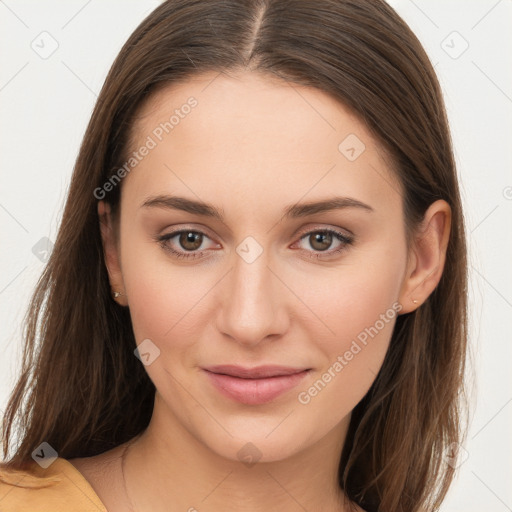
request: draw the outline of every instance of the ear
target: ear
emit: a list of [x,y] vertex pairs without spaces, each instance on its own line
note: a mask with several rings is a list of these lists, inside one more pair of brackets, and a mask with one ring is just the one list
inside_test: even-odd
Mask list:
[[119,254],[118,242],[111,212],[110,205],[103,201],[98,201],[98,211],[105,263],[108,272],[112,293],[117,292],[120,294],[116,297],[113,296],[117,303],[124,306],[128,305],[121,268]]
[[418,230],[414,235],[410,250],[407,268],[402,285],[399,300],[403,307],[399,314],[409,313],[419,307],[435,289],[441,279],[446,259],[446,251],[448,244],[451,227],[451,208],[445,200],[438,200],[430,205]]

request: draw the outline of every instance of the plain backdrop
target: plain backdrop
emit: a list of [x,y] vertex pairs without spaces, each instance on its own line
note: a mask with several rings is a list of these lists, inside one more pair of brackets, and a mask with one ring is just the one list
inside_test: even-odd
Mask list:
[[[471,422],[458,475],[442,508],[443,512],[512,512],[512,373],[509,368],[512,362],[512,175],[511,169],[512,113],[512,0],[390,0],[391,4],[408,23],[424,45],[436,69],[443,89],[451,126],[465,210],[470,256],[471,347],[472,361],[470,380],[473,399]],[[43,1],[0,0],[0,221],[1,231],[0,276],[0,415],[19,371],[21,352],[21,322],[27,303],[55,237],[79,144],[106,73],[125,40],[145,16],[160,3],[156,1],[91,0]]]

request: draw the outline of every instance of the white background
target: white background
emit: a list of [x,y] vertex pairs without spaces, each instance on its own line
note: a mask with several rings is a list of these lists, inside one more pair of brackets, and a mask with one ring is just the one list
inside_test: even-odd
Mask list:
[[[442,508],[442,512],[499,512],[512,511],[512,392],[510,367],[512,360],[511,330],[512,326],[512,154],[512,66],[512,0],[389,0],[423,43],[436,69],[444,91],[453,137],[464,202],[470,252],[471,350],[473,359],[471,377],[473,392],[472,420],[465,447],[467,458],[459,469],[458,476]],[[0,279],[0,415],[5,405],[19,368],[21,352],[20,324],[31,293],[44,264],[31,250],[44,236],[54,241],[78,148],[98,93],[109,68],[125,40],[140,22],[159,2],[152,0],[139,1],[103,0],[34,1],[0,0],[0,177],[0,224],[1,228]],[[58,46],[53,54],[43,60],[30,45],[51,49],[53,44]]]

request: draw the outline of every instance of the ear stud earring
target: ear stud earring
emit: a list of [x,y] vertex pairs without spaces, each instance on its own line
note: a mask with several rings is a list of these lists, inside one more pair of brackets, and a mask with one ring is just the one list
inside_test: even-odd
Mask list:
[[412,301],[414,304],[418,304],[418,301],[414,299],[412,299]]
[[118,298],[120,295],[124,295],[121,292],[113,291],[113,296],[114,298]]

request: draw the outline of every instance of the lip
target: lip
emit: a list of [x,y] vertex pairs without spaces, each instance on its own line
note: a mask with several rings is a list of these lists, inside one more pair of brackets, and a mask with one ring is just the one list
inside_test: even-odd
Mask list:
[[305,371],[308,368],[297,368],[285,366],[273,365],[263,365],[251,368],[247,368],[236,365],[218,365],[204,368],[206,370],[213,373],[248,379],[255,379],[290,375]]
[[293,388],[309,373],[311,369],[285,367],[273,365],[261,366],[253,368],[246,368],[234,365],[220,365],[212,367],[203,368],[210,381],[218,391],[229,398],[241,403],[251,405],[257,405],[267,403]]

